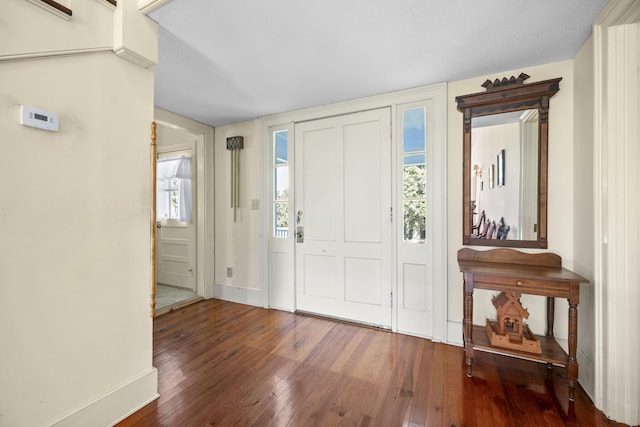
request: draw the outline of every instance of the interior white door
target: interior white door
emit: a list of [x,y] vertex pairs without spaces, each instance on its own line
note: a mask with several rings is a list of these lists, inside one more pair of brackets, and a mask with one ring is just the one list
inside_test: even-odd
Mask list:
[[390,328],[392,312],[391,303],[391,157],[390,108],[385,108],[296,124],[295,138],[296,296],[296,309],[309,312]]
[[[196,253],[195,246],[196,242],[195,229],[195,211],[190,222],[184,221],[174,218],[168,218],[158,219],[157,224],[156,253],[156,282],[164,284],[189,289],[196,292],[196,282],[195,265]],[[192,149],[174,151],[158,154],[158,161],[186,156],[191,164],[191,170],[194,170],[193,165]],[[186,198],[184,194],[177,196],[182,198],[181,203],[189,202],[193,211],[193,194],[195,194],[195,174],[192,174],[191,197]],[[158,197],[158,203],[171,203],[171,198],[164,198]],[[171,192],[171,188],[159,189],[159,191]],[[158,211],[162,210],[158,207]]]

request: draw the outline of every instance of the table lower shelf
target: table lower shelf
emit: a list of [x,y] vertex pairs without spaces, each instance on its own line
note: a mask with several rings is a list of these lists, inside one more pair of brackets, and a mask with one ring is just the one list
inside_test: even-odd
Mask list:
[[535,335],[536,339],[540,340],[542,348],[542,354],[538,355],[533,353],[492,346],[487,335],[485,327],[474,325],[472,332],[473,349],[475,350],[497,354],[516,357],[543,363],[551,363],[555,365],[566,367],[567,363],[568,355],[556,341],[553,337]]

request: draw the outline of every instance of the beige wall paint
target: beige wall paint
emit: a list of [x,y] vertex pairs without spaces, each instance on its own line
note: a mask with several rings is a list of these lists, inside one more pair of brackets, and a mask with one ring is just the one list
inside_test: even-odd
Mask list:
[[[46,426],[61,420],[61,425],[105,425],[156,396],[157,383],[152,365],[152,321],[149,315],[149,296],[151,275],[150,250],[150,124],[153,119],[153,71],[140,68],[119,58],[108,49],[82,55],[67,54],[81,41],[89,48],[113,41],[113,11],[97,2],[74,2],[74,18],[67,22],[25,1],[6,4],[13,34],[30,34],[26,41],[12,38],[9,51],[28,54],[39,52],[44,58],[12,61],[0,56],[0,147],[0,175],[3,185],[0,213],[0,335],[3,341],[0,353],[0,426]],[[23,104],[59,113],[60,131],[56,133],[26,127],[19,124],[19,107]]]
[[118,56],[144,68],[152,66],[158,62],[158,27],[157,23],[141,13],[138,9],[138,4],[134,1],[126,1],[119,3],[115,13],[114,25],[113,50]]
[[[462,300],[461,295],[462,277],[457,264],[457,251],[462,247],[462,114],[456,110],[455,96],[484,91],[481,84],[487,79],[518,76],[522,71],[531,76],[530,82],[562,77],[560,84],[560,91],[550,100],[549,127],[549,153],[548,164],[549,168],[548,213],[548,251],[556,253],[562,257],[564,266],[572,269],[574,262],[573,230],[574,206],[573,194],[574,168],[574,145],[573,104],[574,92],[573,61],[565,61],[517,70],[507,71],[449,83],[448,88],[448,280],[448,320],[454,322],[462,322]],[[535,333],[544,333],[546,304],[542,297],[522,296],[523,305],[529,309],[530,315],[528,322]],[[486,317],[495,317],[495,311],[486,292],[478,291],[474,307],[474,323],[483,324]],[[556,336],[562,339],[567,339],[567,305],[565,301],[559,301],[556,305]],[[449,337],[455,342],[457,337]],[[527,252],[540,252],[533,249]]]
[[[72,5],[73,17],[67,22],[44,9],[26,1],[7,1],[2,3],[3,10],[2,15],[11,19],[2,19],[2,30],[5,35],[11,35],[11,41],[7,44],[5,36],[3,41],[0,45],[0,58],[14,56],[39,55],[70,50],[98,49],[111,50],[113,45],[114,11],[93,1],[74,1]],[[54,27],[56,31],[45,31]]]
[[158,148],[170,147],[182,144],[195,144],[199,136],[182,128],[175,127],[161,123],[157,123],[157,142]]
[[[261,200],[263,176],[261,157],[261,135],[260,121],[256,120],[216,128],[215,137],[215,180],[216,184],[215,201],[215,226],[216,234],[215,251],[216,255],[215,274],[215,285],[220,286],[253,290],[260,290],[262,219],[262,206],[257,210],[251,210],[251,200]],[[240,153],[240,206],[237,212],[237,221],[233,223],[233,211],[230,207],[230,153],[226,148],[226,138],[233,136],[244,136],[244,148]],[[233,268],[233,277],[227,277],[227,267]]]
[[[0,259],[2,282],[0,289],[0,334],[3,338],[2,362],[0,366],[0,425],[35,426],[51,422],[152,369],[151,320],[149,316],[150,258],[150,172],[149,125],[153,118],[153,73],[119,59],[110,52],[96,55],[0,63],[0,81],[13,82],[0,88],[0,130],[3,152],[0,158],[0,169],[4,183],[2,209]],[[52,133],[19,125],[19,107],[23,103],[59,113],[60,132]],[[41,70],[47,70],[49,79],[40,79]]]

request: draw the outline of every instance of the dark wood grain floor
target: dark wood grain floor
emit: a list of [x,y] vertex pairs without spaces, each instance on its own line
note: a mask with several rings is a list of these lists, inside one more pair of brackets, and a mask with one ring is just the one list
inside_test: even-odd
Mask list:
[[119,426],[415,426],[595,426],[621,425],[609,421],[593,405],[582,389],[578,389],[575,403],[568,404],[565,371],[559,367],[549,371],[544,365],[485,353],[475,354],[473,378],[466,378],[462,348],[432,342],[428,340],[340,322],[209,299],[164,315],[154,319],[154,365],[158,368],[160,398],[121,422]]

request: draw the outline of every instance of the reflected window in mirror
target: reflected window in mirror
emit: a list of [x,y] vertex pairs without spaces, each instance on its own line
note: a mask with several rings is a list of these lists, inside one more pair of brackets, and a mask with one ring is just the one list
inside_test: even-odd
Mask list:
[[426,134],[426,108],[421,108],[407,110],[402,112],[402,141],[403,149],[402,153],[403,175],[403,218],[404,224],[403,228],[404,242],[424,243],[426,232]]

